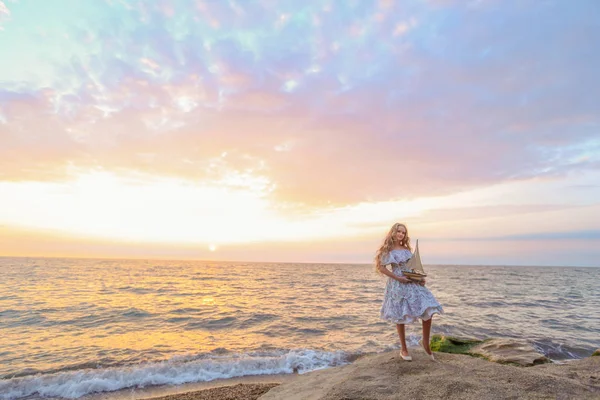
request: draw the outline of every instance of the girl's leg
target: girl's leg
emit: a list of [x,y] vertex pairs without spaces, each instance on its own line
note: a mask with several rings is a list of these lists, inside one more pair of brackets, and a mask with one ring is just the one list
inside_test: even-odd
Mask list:
[[425,350],[428,354],[432,354],[431,350],[430,349],[430,335],[433,317],[426,321],[424,319],[422,322],[422,343]]
[[399,335],[401,347],[401,354],[405,356],[409,355],[406,343],[405,336],[405,328],[404,324],[397,324],[397,330]]

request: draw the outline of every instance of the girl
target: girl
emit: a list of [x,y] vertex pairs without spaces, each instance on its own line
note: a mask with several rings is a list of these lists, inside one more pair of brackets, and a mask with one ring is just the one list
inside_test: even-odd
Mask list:
[[[421,319],[423,336],[422,346],[433,361],[434,357],[429,345],[432,318],[435,313],[443,314],[443,308],[425,285],[425,280],[415,283],[403,275],[402,267],[412,255],[407,229],[404,224],[395,223],[388,233],[382,245],[377,252],[375,259],[377,271],[388,276],[389,278],[385,288],[384,297],[380,313],[382,319],[396,324],[401,344],[401,358],[410,362],[412,358],[408,352],[405,337],[405,325]],[[392,272],[386,267],[391,264]]]

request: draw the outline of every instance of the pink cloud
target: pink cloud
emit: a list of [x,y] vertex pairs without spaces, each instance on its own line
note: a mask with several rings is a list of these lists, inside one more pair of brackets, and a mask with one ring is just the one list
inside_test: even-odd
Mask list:
[[[273,8],[268,1],[238,11],[227,2],[195,2],[177,30],[165,16],[173,6],[164,2],[154,6],[139,3],[114,20],[115,27],[77,31],[100,49],[67,62],[56,76],[52,89],[13,89],[0,93],[0,157],[0,166],[5,179],[29,179],[37,171],[42,176],[61,174],[67,161],[79,165],[101,165],[109,169],[137,169],[157,174],[185,177],[196,180],[219,180],[219,174],[248,169],[271,180],[277,188],[273,195],[279,200],[315,204],[349,204],[354,202],[441,194],[528,176],[550,176],[595,166],[593,135],[598,116],[596,61],[571,65],[567,60],[592,48],[584,28],[567,20],[555,20],[552,8],[542,10],[549,24],[541,30],[567,55],[556,58],[552,49],[542,45],[519,13],[511,9],[463,8],[460,2],[429,2],[454,9],[443,16],[438,6],[431,12],[424,3],[401,9],[383,0],[372,7],[359,2],[347,7],[303,7],[296,13],[285,4]],[[229,154],[217,173],[207,166],[224,151]],[[502,20],[515,21],[508,36]],[[377,18],[383,9],[395,18]],[[210,21],[217,21],[221,30],[212,29]],[[398,38],[392,34],[399,25],[402,29]],[[587,82],[587,91],[580,90],[580,82]],[[482,28],[484,21],[496,21],[488,27]],[[559,24],[573,29],[554,29]],[[33,165],[24,160],[36,157]],[[142,18],[154,23],[138,23]]]
[[5,5],[3,1],[0,1],[0,15],[10,16],[10,11],[6,5]]
[[0,0],[0,31],[2,31],[5,29],[2,27],[2,23],[10,18],[11,13],[9,9],[4,2]]
[[[219,175],[209,169],[210,160],[227,151],[228,158],[220,173],[250,169],[270,179],[276,186],[275,196],[281,200],[313,204],[346,204],[355,202],[440,194],[501,181],[505,169],[507,177],[527,166],[529,154],[517,138],[481,134],[478,125],[483,121],[465,114],[473,99],[457,97],[448,115],[429,120],[426,115],[439,105],[417,100],[396,110],[390,110],[377,87],[362,87],[335,94],[335,83],[324,78],[308,83],[309,87],[320,87],[319,96],[307,89],[293,95],[281,94],[277,89],[257,91],[247,90],[224,98],[219,108],[219,95],[212,84],[191,74],[179,84],[157,85],[148,80],[127,79],[109,89],[93,86],[78,97],[62,99],[64,104],[75,103],[77,115],[69,117],[54,114],[56,93],[46,91],[27,101],[10,101],[3,107],[8,123],[0,126],[3,144],[1,165],[6,179],[29,179],[35,170],[54,176],[63,171],[66,161],[81,165],[101,165],[108,169],[138,169],[149,173],[185,177],[196,180],[219,180]],[[519,122],[505,110],[487,115],[512,124]],[[108,112],[97,104],[100,99],[114,111]],[[36,165],[27,164],[25,154],[36,158]],[[294,143],[284,151],[278,151],[283,143]],[[156,154],[151,160],[134,154]]]

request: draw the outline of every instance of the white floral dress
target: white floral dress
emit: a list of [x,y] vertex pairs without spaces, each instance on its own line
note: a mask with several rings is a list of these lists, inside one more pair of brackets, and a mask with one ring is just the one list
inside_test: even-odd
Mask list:
[[[389,278],[385,288],[384,297],[380,313],[381,319],[397,324],[411,324],[419,319],[426,320],[430,320],[435,313],[443,314],[443,308],[430,291],[429,289],[416,283],[402,283],[392,278]],[[412,255],[409,249],[396,249],[382,255],[381,265],[393,264],[392,272],[397,276],[403,276],[402,270],[403,266]]]

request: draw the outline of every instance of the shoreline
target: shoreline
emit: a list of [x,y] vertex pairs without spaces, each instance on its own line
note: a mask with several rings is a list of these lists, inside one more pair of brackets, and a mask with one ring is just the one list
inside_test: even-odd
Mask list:
[[[228,378],[220,378],[207,381],[184,383],[151,384],[152,379],[146,379],[146,387],[132,387],[110,391],[97,392],[79,397],[80,400],[148,400],[233,399],[239,398],[254,399],[277,386],[290,383],[311,374],[342,368],[360,362],[364,358],[372,358],[387,354],[395,354],[399,349],[392,349],[374,353],[363,353],[354,358],[347,364],[322,368],[302,373],[292,372],[288,373],[248,375]],[[514,339],[507,343],[500,339],[489,339],[482,341],[475,339],[462,339],[454,337],[444,337],[435,333],[432,337],[432,347],[436,355],[456,353],[454,344],[462,353],[457,354],[473,354],[467,349],[459,349],[466,343],[475,342],[500,349],[505,353],[508,347],[517,347],[510,353],[517,354],[522,358],[529,358],[529,362],[534,362],[540,356],[550,365],[556,366],[574,364],[598,354],[599,350],[587,357],[557,360],[548,359],[530,347]],[[497,362],[501,365],[505,361],[512,363],[516,360],[491,360],[489,356],[475,351],[475,355],[488,360],[487,362],[493,364]],[[30,399],[39,400],[45,398],[57,400],[63,397],[39,397],[35,395]],[[417,346],[409,346],[413,352],[422,352],[422,348]],[[598,359],[600,362],[600,357],[592,357]],[[531,367],[520,367],[527,369]]]
[[[363,354],[354,359],[348,364],[323,368],[300,374],[296,373],[280,374],[249,375],[238,377],[215,379],[211,381],[177,384],[157,385],[140,388],[138,387],[122,389],[110,392],[103,392],[85,395],[78,399],[83,400],[179,400],[232,399],[243,398],[248,400],[259,399],[253,393],[260,392],[260,397],[274,387],[296,381],[306,375],[343,368],[354,364],[364,358],[371,358],[386,355],[394,355],[399,349],[394,349],[381,352]],[[561,366],[580,362],[592,356],[577,359],[549,360],[549,365]],[[435,354],[450,354],[444,351],[436,351]],[[411,350],[421,350],[421,348],[411,346]],[[492,360],[487,363],[496,364]],[[529,369],[530,367],[518,367]]]
[[[269,400],[284,399],[288,400],[313,399],[340,400],[350,398],[357,399],[396,399],[401,392],[407,396],[420,394],[422,399],[446,398],[451,399],[496,399],[521,398],[527,399],[553,398],[572,393],[571,399],[600,398],[600,357],[594,356],[557,363],[553,362],[526,367],[499,363],[463,354],[435,352],[436,362],[430,361],[423,351],[415,353],[412,363],[400,359],[396,350],[362,356],[350,364],[322,369],[301,374],[252,376],[177,386],[172,388],[158,388],[140,391],[136,396],[116,397],[110,393],[93,399],[118,400],[130,399],[149,400],[255,400],[262,399]],[[402,376],[411,377],[405,381],[397,379]],[[430,380],[436,380],[436,386],[429,385]]]
[[[251,375],[240,377],[221,379],[217,379],[205,382],[187,383],[178,385],[160,385],[143,388],[135,388],[123,389],[112,392],[105,392],[88,395],[79,398],[79,400],[155,400],[162,399],[166,397],[174,399],[189,399],[191,394],[199,393],[217,389],[223,394],[229,392],[238,385],[243,385],[244,387],[263,386],[273,384],[282,384],[296,380],[299,374],[276,374],[274,375]],[[213,397],[216,399],[222,397]]]

